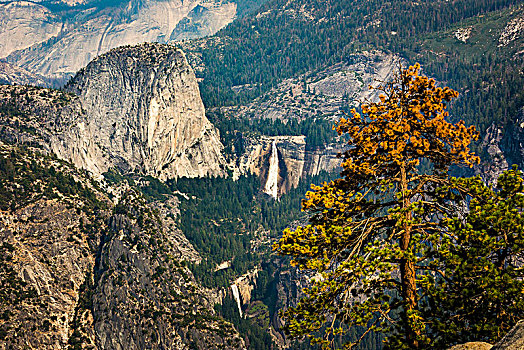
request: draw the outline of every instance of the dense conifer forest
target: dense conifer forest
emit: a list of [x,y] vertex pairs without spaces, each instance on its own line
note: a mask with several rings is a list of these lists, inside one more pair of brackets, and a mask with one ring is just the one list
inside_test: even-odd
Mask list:
[[[476,1],[394,1],[385,3],[381,1],[321,1],[303,0],[290,2],[275,0],[265,4],[254,14],[233,22],[204,45],[194,45],[193,50],[201,56],[203,66],[201,91],[205,105],[211,107],[245,103],[267,91],[283,79],[292,77],[349,59],[349,55],[365,50],[379,49],[399,54],[410,62],[420,61],[426,73],[458,90],[464,96],[452,106],[451,114],[478,126],[482,132],[492,123],[506,124],[514,119],[517,111],[524,103],[522,92],[518,87],[522,85],[522,76],[523,56],[517,53],[519,45],[500,46],[493,33],[501,32],[510,15],[523,10],[518,0]],[[453,37],[454,29],[475,25],[470,42],[462,43]],[[244,87],[234,92],[231,87]]]
[[287,135],[298,136],[302,135],[306,136],[306,150],[313,150],[321,148],[335,140],[337,135],[333,129],[334,121],[329,118],[308,118],[300,121],[293,119],[283,123],[280,119],[273,120],[267,119],[241,118],[228,118],[219,110],[214,110],[207,113],[208,117],[219,130],[222,142],[226,148],[225,153],[231,156],[239,156],[244,152],[245,148],[246,138],[254,137],[258,137],[262,135],[271,136],[283,136]]

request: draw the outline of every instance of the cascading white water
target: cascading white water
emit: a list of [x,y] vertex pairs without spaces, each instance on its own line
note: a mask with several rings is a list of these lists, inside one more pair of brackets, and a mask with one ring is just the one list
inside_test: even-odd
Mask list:
[[231,287],[234,299],[236,300],[239,312],[241,318],[243,317],[243,313],[242,313],[240,297],[238,286],[236,284],[232,284]]
[[264,192],[276,199],[278,196],[278,177],[279,169],[278,152],[275,140],[272,143],[272,148],[268,173],[267,181],[265,185]]

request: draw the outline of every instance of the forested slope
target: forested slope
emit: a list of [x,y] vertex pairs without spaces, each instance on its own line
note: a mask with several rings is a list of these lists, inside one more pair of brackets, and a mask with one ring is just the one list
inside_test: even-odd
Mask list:
[[[336,0],[323,1],[303,0],[290,1],[274,0],[263,5],[256,13],[234,22],[209,39],[203,39],[206,44],[196,41],[187,48],[200,54],[204,66],[202,92],[206,105],[213,106],[238,102],[264,91],[282,79],[342,61],[350,54],[363,49],[376,48],[399,52],[403,52],[424,35],[447,29],[463,20],[519,4],[519,0],[473,1],[469,0],[453,1],[409,1],[399,0],[387,2],[371,0],[364,1]],[[228,94],[231,87],[246,84],[256,84],[257,88],[236,96]]]
[[[262,95],[254,104],[273,99],[270,92],[284,79],[312,76],[323,70],[341,63],[351,64],[359,53],[371,51],[397,55],[408,64],[420,62],[426,74],[459,91],[461,97],[451,105],[450,114],[453,120],[465,119],[466,123],[476,125],[483,136],[491,125],[502,133],[501,149],[509,162],[518,162],[521,146],[513,140],[520,139],[521,129],[515,128],[524,102],[523,87],[524,54],[524,12],[522,2],[517,0],[477,1],[468,0],[452,1],[348,1],[274,0],[266,3],[256,12],[232,23],[212,37],[183,44],[199,77],[202,97],[207,108],[232,105],[253,105],[253,100]],[[473,146],[486,160],[491,159],[480,142]]]

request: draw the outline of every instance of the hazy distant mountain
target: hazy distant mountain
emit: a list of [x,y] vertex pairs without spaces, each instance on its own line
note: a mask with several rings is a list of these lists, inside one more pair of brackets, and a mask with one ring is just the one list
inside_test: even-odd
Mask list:
[[20,66],[31,72],[57,79],[70,76],[97,56],[115,47],[146,42],[164,42],[200,37],[213,34],[236,18],[239,12],[245,12],[248,7],[256,6],[257,1],[201,0],[115,0],[111,1],[89,0],[69,0],[65,1],[41,1],[37,2],[19,1],[11,1],[0,4],[0,57],[15,65]]

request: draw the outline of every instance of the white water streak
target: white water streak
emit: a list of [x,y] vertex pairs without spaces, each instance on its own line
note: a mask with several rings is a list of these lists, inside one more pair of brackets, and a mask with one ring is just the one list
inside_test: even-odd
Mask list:
[[272,143],[272,148],[267,180],[264,190],[264,192],[276,199],[278,196],[278,175],[279,171],[278,152],[275,140]]
[[239,290],[237,285],[235,284],[234,283],[231,287],[234,299],[236,300],[240,316],[242,319],[243,315],[241,305]]

